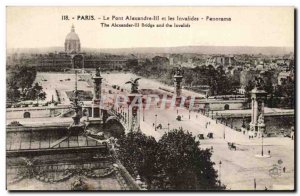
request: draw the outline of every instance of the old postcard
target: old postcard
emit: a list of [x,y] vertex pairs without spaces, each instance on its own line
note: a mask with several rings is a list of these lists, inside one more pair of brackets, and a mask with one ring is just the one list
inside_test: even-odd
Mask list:
[[57,7],[35,7],[7,6],[6,11],[6,49],[6,190],[57,191],[65,190],[74,191],[183,191],[295,191],[295,104],[294,7]]

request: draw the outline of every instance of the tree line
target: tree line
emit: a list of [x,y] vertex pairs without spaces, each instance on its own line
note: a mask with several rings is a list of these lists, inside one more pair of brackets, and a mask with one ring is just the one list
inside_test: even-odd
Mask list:
[[[263,89],[265,90],[267,95],[265,96],[264,103],[265,103],[267,107],[274,108],[285,108],[294,109],[295,107],[295,81],[292,77],[288,77],[285,79],[283,79],[281,85],[274,85],[268,80],[264,79]],[[254,80],[250,80],[246,86],[245,89],[245,95],[247,99],[248,103],[251,103],[251,92],[252,90],[255,86],[255,82]]]
[[211,160],[211,151],[207,149],[203,150],[199,149],[199,143],[191,133],[180,128],[181,129],[176,129],[164,134],[158,142],[152,136],[147,136],[141,132],[131,132],[120,138],[118,142],[119,144],[118,156],[121,162],[134,177],[140,175],[141,179],[145,182],[149,190],[218,190],[225,189],[225,185],[220,185],[218,178],[217,171],[213,168],[214,164]]
[[16,102],[22,100],[28,100],[45,99],[46,95],[44,91],[43,93],[43,88],[37,83],[33,84],[36,78],[37,72],[35,68],[34,67],[30,67],[18,65],[14,66],[16,67],[11,67],[7,69],[7,73],[6,84],[7,85],[6,90],[7,96],[7,100],[11,102]]
[[[203,85],[208,85],[210,89],[211,95],[218,95],[223,94],[221,95],[231,94],[235,93],[236,88],[239,86],[239,80],[238,80],[231,76],[227,75],[222,67],[215,68],[211,66],[197,66],[193,68],[187,67],[182,68],[186,77],[184,77],[182,85],[188,87],[198,86]],[[169,60],[165,57],[155,57],[151,59],[151,60],[147,58],[144,62],[139,64],[140,65],[135,65],[131,66],[131,72],[137,75],[147,78],[159,80],[159,81],[168,85],[173,85],[173,77],[175,68],[169,65]],[[195,90],[196,92],[199,91],[196,87]]]

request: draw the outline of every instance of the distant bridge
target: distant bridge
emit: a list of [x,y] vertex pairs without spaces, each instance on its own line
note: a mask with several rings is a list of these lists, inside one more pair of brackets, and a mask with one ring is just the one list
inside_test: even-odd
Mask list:
[[[209,117],[214,118],[235,118],[251,117],[251,111],[250,109],[248,110],[235,110],[217,111],[210,111],[209,113]],[[280,110],[276,111],[276,109],[272,110],[269,110],[265,111],[264,115],[265,117],[280,116],[294,116],[294,110],[291,109],[287,110]],[[268,109],[270,109],[269,107]]]

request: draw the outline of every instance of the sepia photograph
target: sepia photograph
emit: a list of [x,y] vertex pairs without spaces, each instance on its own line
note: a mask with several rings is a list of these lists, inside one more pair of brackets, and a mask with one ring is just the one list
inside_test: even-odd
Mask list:
[[6,6],[6,120],[5,141],[6,187],[7,191],[136,191],[141,192],[164,191],[226,192],[235,191],[296,191],[296,158],[295,115],[296,99],[295,80],[295,7],[248,7],[146,6],[139,7],[95,6]]

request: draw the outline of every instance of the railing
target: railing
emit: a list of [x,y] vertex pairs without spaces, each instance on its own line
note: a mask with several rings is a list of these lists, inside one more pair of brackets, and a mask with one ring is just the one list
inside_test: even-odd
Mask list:
[[128,120],[125,118],[128,116],[125,116],[120,112],[115,111],[113,108],[110,108],[108,111],[109,114],[114,116],[117,117],[118,121],[121,123],[125,130],[125,132],[129,132],[130,130],[128,123]]
[[[12,151],[17,151],[40,150],[44,150],[51,149],[51,144],[54,142],[52,141],[60,138],[52,138],[47,134],[48,139],[42,140],[41,137],[41,133],[37,132],[33,133],[35,131],[28,131],[24,132],[20,131],[21,135],[17,135],[16,131],[12,133],[7,133],[8,135],[8,139],[6,147],[7,152]],[[68,149],[90,147],[94,147],[103,146],[103,144],[97,141],[87,138],[89,137],[83,136],[72,136],[68,137],[63,141],[57,145],[59,149]],[[39,133],[39,135],[33,135],[37,133]],[[14,137],[19,138],[13,140]],[[38,139],[35,138],[38,137]],[[60,137],[63,138],[65,137]]]

